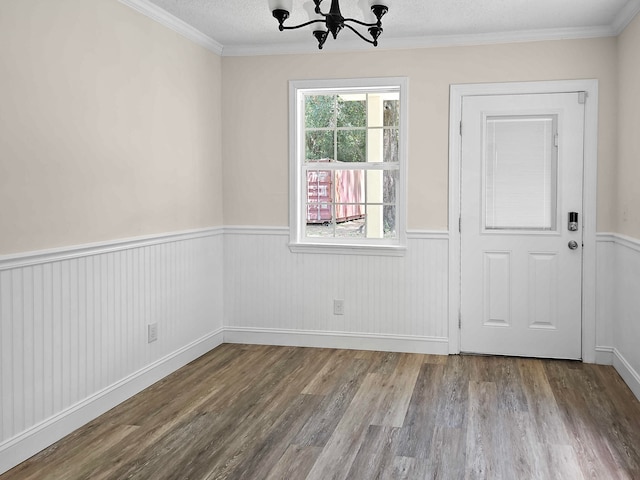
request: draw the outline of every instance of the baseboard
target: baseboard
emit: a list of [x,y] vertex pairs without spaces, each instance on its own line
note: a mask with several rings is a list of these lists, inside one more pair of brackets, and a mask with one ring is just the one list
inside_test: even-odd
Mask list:
[[600,365],[613,365],[614,351],[615,350],[613,347],[597,346],[595,348],[595,354],[594,363]]
[[192,361],[203,355],[223,343],[223,330],[219,329],[166,356],[104,389],[39,424],[0,444],[0,475],[61,439],[65,436],[111,409]]
[[613,356],[613,366],[637,398],[640,400],[640,373],[634,370],[634,369],[631,365],[617,349],[614,349]]
[[239,343],[269,345],[365,350],[444,355],[448,355],[448,338],[391,335],[337,332],[275,329],[261,329],[242,327],[224,327],[224,343]]

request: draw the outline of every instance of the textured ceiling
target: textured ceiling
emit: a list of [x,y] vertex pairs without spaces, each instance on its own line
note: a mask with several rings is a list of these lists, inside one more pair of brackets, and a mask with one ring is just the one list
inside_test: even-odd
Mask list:
[[[640,9],[640,0],[386,0],[390,10],[383,20],[384,33],[380,39],[380,48],[390,47],[425,46],[436,44],[476,43],[552,38],[574,38],[617,34]],[[271,16],[267,0],[143,0],[148,4],[162,9],[221,45],[226,54],[267,53],[293,51],[309,51],[315,47],[310,28],[279,33],[276,20]],[[375,20],[369,9],[369,0],[341,0],[342,16],[368,21]],[[372,47],[357,39],[351,31],[342,31],[337,41],[328,39],[326,50],[350,49],[354,47]],[[286,23],[291,25],[308,21],[314,5],[311,0],[294,0],[291,16]],[[330,0],[325,0],[322,9],[328,11]]]

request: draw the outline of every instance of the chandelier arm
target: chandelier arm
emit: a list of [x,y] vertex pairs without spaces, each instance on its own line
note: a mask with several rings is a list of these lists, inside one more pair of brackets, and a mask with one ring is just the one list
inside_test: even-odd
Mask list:
[[[361,34],[354,28],[350,25],[346,24],[343,25],[351,30],[364,41],[371,44],[376,45],[376,42],[373,41],[368,39]],[[376,24],[372,25],[375,26]]]
[[290,30],[297,29],[316,23],[325,23],[325,19],[317,19],[299,25],[293,26],[286,26],[282,25],[282,29],[285,30]]
[[379,27],[381,26],[381,22],[368,23],[360,21],[356,19],[349,18],[345,18],[343,22],[353,22],[363,26],[370,27]]

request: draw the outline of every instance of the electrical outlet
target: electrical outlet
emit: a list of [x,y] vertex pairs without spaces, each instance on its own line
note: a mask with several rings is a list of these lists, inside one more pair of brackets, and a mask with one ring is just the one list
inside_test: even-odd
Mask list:
[[333,311],[334,315],[344,315],[344,300],[339,300],[335,299],[333,305]]
[[158,337],[158,328],[157,323],[152,323],[154,324],[148,324],[148,343],[151,343],[157,341]]

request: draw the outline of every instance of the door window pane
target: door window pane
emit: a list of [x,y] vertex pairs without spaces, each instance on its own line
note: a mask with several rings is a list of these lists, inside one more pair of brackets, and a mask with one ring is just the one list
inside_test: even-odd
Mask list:
[[556,230],[557,174],[557,149],[555,145],[556,125],[556,115],[551,116],[488,117],[486,121],[484,186],[485,229],[517,230]]

